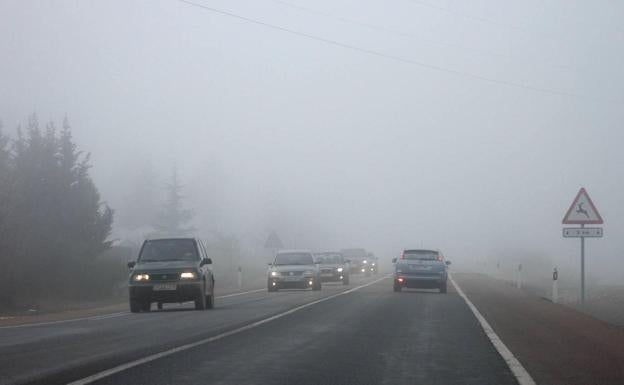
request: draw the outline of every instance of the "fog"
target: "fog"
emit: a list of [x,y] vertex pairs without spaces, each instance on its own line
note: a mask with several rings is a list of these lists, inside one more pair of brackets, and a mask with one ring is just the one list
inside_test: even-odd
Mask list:
[[136,184],[154,182],[143,193],[156,203],[164,199],[163,187],[175,166],[184,185],[185,206],[193,210],[196,233],[236,235],[247,248],[260,254],[267,235],[275,229],[286,247],[325,249],[362,246],[389,260],[406,247],[440,248],[452,260],[469,267],[476,260],[515,262],[529,255],[549,270],[553,265],[578,267],[579,239],[562,239],[560,221],[580,187],[585,187],[605,219],[605,238],[587,241],[588,274],[614,283],[624,278],[623,144],[624,58],[622,54],[624,3],[601,1],[425,1],[195,0],[197,4],[223,11],[228,15],[180,1],[4,1],[0,5],[0,118],[9,134],[34,111],[42,122],[69,118],[78,147],[92,154],[92,175],[105,201],[116,210],[113,239],[138,239],[146,229],[132,223],[132,208],[143,203]]

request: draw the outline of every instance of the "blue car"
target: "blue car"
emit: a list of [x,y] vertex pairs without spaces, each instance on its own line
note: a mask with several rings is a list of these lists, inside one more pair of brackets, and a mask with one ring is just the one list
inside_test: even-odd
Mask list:
[[420,249],[409,249],[404,250],[400,259],[392,259],[395,264],[394,273],[394,291],[399,292],[404,288],[437,288],[442,293],[447,293],[447,281],[448,277],[447,270],[450,261],[445,261],[443,256],[439,251]]

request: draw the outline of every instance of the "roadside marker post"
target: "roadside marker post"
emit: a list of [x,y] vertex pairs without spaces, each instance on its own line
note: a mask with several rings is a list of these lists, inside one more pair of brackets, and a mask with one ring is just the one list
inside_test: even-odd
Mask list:
[[604,224],[603,220],[594,204],[585,189],[581,188],[578,193],[572,204],[565,215],[562,224],[578,224],[581,228],[563,228],[563,237],[568,238],[581,238],[581,290],[580,297],[582,306],[585,302],[585,238],[591,237],[594,238],[601,238],[603,235],[603,228],[584,228],[588,224]]
[[517,276],[517,280],[516,285],[518,289],[521,289],[522,287],[522,264],[519,264],[518,267]]
[[552,276],[553,283],[552,284],[552,302],[554,303],[558,303],[558,272],[557,267],[554,267],[553,273]]

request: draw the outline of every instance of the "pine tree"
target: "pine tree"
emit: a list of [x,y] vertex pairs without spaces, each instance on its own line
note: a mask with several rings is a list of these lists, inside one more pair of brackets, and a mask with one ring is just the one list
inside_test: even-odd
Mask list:
[[174,167],[170,183],[165,186],[167,196],[162,210],[154,226],[156,230],[156,235],[161,236],[183,236],[191,234],[196,230],[190,223],[193,217],[192,211],[183,208],[183,197],[181,193],[183,188],[178,177],[177,168]]
[[[72,139],[69,125],[66,119],[59,136],[53,123],[48,124],[43,133],[34,114],[30,118],[24,134],[20,128],[14,147],[11,171],[13,188],[9,196],[10,206],[8,218],[12,232],[12,259],[10,264],[13,268],[17,282],[24,282],[24,294],[31,297],[38,297],[45,291],[64,290],[68,292],[76,289],[70,284],[78,282],[75,277],[81,277],[86,265],[110,246],[108,239],[112,227],[113,211],[102,202],[98,191],[89,174],[89,156],[79,152]],[[30,279],[32,275],[37,276],[36,280]]]

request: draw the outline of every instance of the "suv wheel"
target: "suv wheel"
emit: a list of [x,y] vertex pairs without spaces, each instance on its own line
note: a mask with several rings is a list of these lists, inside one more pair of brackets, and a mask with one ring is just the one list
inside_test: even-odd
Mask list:
[[141,304],[138,300],[134,299],[130,299],[129,301],[130,305],[130,311],[133,313],[137,313],[141,311]]
[[197,297],[194,302],[195,302],[195,310],[205,310],[206,308],[206,304],[205,285],[205,281],[202,287],[202,291]]
[[150,312],[151,308],[151,303],[149,300],[141,303],[140,308],[141,306],[141,311],[146,312]]
[[394,288],[394,292],[401,292],[402,288],[402,287],[395,282],[394,285],[393,290]]
[[348,275],[344,277],[343,280],[343,285],[349,285],[349,277]]
[[320,291],[321,289],[322,288],[320,279],[318,279],[313,283],[312,290],[316,291]]
[[446,282],[444,283],[440,286],[439,291],[441,293],[447,293],[447,284]]

